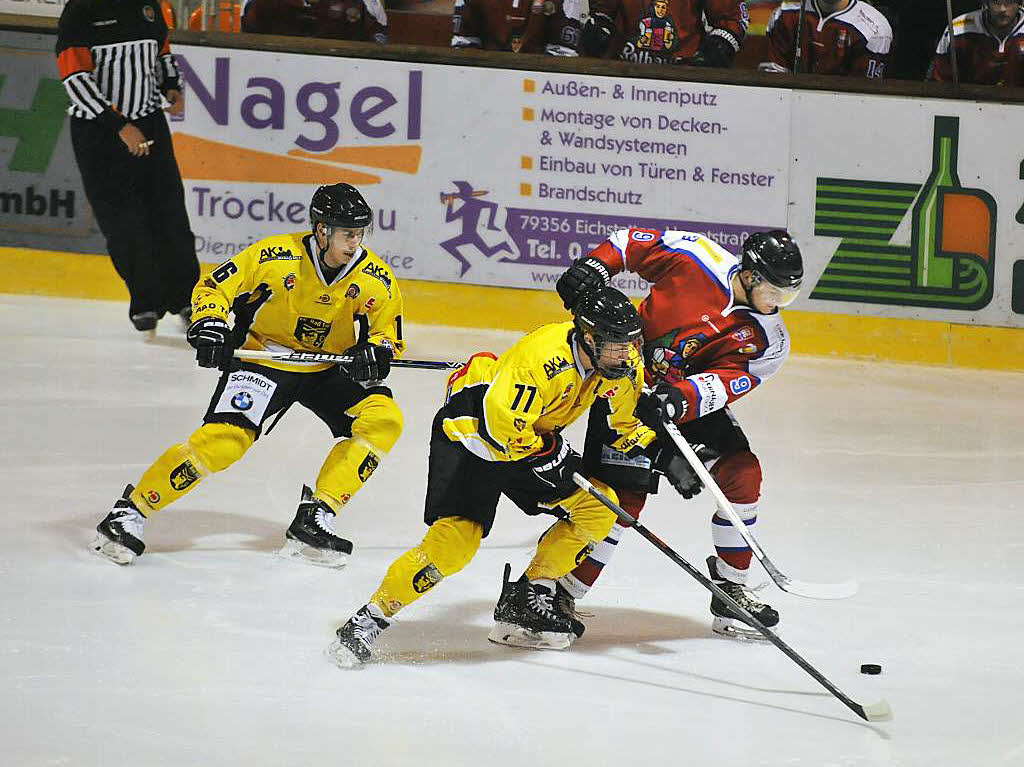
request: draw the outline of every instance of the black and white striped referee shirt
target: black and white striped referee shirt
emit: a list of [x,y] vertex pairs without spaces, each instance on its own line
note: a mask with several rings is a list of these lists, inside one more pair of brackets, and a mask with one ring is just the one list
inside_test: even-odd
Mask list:
[[68,112],[72,117],[97,120],[117,131],[127,122],[150,114],[161,108],[161,93],[180,88],[179,73],[170,51],[168,28],[157,0],[68,0],[59,21],[56,49],[59,72],[71,103]]

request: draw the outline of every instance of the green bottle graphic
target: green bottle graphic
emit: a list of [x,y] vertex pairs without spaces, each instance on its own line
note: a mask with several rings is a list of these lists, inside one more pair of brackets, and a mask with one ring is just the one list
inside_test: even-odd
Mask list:
[[932,165],[930,175],[922,187],[913,208],[912,221],[915,248],[913,254],[915,287],[952,289],[954,281],[954,260],[940,252],[940,239],[941,213],[940,198],[943,190],[954,189],[961,187],[957,174],[959,119],[955,117],[935,117]]
[[[842,239],[809,297],[819,299],[973,311],[988,305],[993,296],[996,238],[997,201],[983,189],[961,187],[958,172],[959,118],[951,116],[935,116],[931,172],[923,184],[888,181],[819,177],[816,182],[815,235]],[[908,218],[911,228],[910,244],[896,241],[897,231]]]

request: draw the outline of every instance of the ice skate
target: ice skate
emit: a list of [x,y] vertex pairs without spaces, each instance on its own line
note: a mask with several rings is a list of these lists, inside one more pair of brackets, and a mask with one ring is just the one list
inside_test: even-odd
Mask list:
[[134,488],[130,483],[125,489],[121,497],[115,502],[112,511],[96,526],[97,533],[90,546],[94,552],[119,565],[130,565],[136,557],[142,554],[146,546],[142,539],[145,517],[129,498]]
[[159,316],[154,310],[131,315],[130,319],[136,330],[141,333],[144,341],[152,341],[156,336],[156,329]]
[[571,644],[575,635],[570,620],[556,612],[553,602],[556,589],[554,584],[549,585],[542,581],[530,582],[525,575],[515,582],[509,582],[511,567],[506,563],[504,573],[502,591],[494,611],[495,624],[488,637],[491,642],[533,649],[567,649]]
[[[710,556],[707,560],[708,569],[714,584],[723,590],[766,627],[773,628],[779,623],[779,613],[770,606],[755,600],[742,584],[727,581],[718,574],[716,556]],[[762,634],[733,612],[724,601],[713,595],[710,608],[714,617],[712,627],[714,633],[732,638],[751,641],[766,641]]]
[[391,623],[374,603],[370,603],[359,609],[337,632],[337,639],[326,649],[325,654],[330,661],[341,668],[347,669],[361,667],[370,659],[372,646],[378,637]]
[[312,490],[307,486],[303,486],[302,495],[295,518],[286,532],[286,543],[278,552],[280,556],[301,561],[318,566],[336,568],[343,567],[352,551],[352,543],[336,534],[333,528],[334,511],[322,501],[313,498]]

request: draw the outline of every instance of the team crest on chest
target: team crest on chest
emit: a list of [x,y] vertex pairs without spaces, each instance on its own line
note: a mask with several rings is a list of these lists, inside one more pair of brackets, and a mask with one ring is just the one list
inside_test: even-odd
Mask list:
[[294,273],[290,273],[283,278],[283,285],[287,292],[291,290],[295,287],[296,280],[296,276]]
[[665,376],[671,369],[684,370],[688,360],[699,351],[708,338],[703,334],[699,334],[687,336],[684,330],[676,329],[650,342],[646,349],[646,356],[653,371],[660,376]]
[[304,317],[299,317],[296,326],[294,333],[294,337],[303,344],[321,349],[331,329],[331,323],[316,318]]
[[360,289],[358,285],[352,282],[348,287],[345,293],[345,297],[351,299],[357,298],[360,293]]

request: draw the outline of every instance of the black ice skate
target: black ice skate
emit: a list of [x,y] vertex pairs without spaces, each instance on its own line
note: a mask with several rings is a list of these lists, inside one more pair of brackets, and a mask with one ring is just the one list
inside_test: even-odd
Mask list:
[[337,639],[326,649],[326,655],[330,661],[342,668],[357,668],[366,663],[371,657],[371,648],[378,637],[391,623],[374,603],[369,603],[357,611],[355,615],[337,630]]
[[[757,601],[747,592],[743,585],[725,580],[718,573],[716,556],[710,556],[707,560],[708,569],[713,582],[766,627],[771,628],[779,624],[780,614],[769,605]],[[714,616],[712,629],[715,633],[732,638],[763,641],[765,637],[743,618],[732,611],[724,601],[713,595],[710,608]]]
[[336,568],[344,566],[353,547],[351,542],[336,535],[333,527],[334,511],[322,501],[314,498],[311,489],[304,485],[300,502],[294,519],[286,533],[286,543],[278,553],[285,558],[298,559],[313,565]]
[[530,582],[525,575],[515,582],[509,581],[512,566],[505,564],[502,591],[494,611],[495,625],[488,637],[491,642],[535,649],[567,649],[572,643],[574,636],[570,620],[556,612],[554,605],[555,586],[540,581]]
[[115,502],[112,511],[96,526],[97,533],[90,547],[94,552],[120,565],[130,565],[135,558],[143,553],[145,545],[142,539],[145,517],[129,498],[134,488],[130,483],[125,489],[121,497]]

